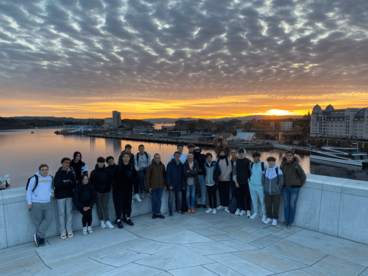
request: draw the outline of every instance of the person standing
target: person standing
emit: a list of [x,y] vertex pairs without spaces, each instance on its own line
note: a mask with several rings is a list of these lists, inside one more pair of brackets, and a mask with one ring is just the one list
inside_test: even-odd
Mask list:
[[206,185],[204,179],[204,165],[206,161],[206,156],[203,154],[201,154],[202,149],[201,151],[200,147],[196,147],[194,151],[194,158],[198,163],[199,169],[198,174],[198,178],[199,184],[201,191],[201,197],[198,196],[198,193],[196,198],[197,200],[197,208],[207,208],[206,202],[207,196]]
[[230,153],[230,158],[232,165],[232,172],[230,186],[231,198],[236,198],[237,206],[237,208],[235,212],[235,215],[239,215],[241,210],[240,206],[239,197],[238,192],[239,194],[239,190],[236,186],[234,180],[233,182],[234,168],[234,164],[235,162],[238,158],[238,153],[236,148],[231,148]]
[[70,164],[70,168],[73,172],[74,171],[77,182],[81,179],[82,175],[88,175],[88,167],[82,160],[82,155],[80,152],[76,151],[73,155],[73,160],[71,160]]
[[286,151],[285,155],[282,159],[282,162],[280,168],[282,170],[284,177],[284,186],[283,190],[284,204],[284,210],[285,220],[284,225],[288,228],[292,228],[293,226],[296,210],[296,206],[300,189],[305,183],[306,179],[306,175],[303,169],[300,164],[300,161],[298,157],[294,156],[294,152],[289,150],[290,151]]
[[267,219],[263,222],[268,225],[272,220],[272,225],[275,226],[277,225],[277,220],[279,216],[279,209],[281,192],[284,184],[284,180],[282,172],[278,167],[276,163],[276,159],[271,156],[267,158],[268,164],[268,168],[263,172],[262,179],[262,184],[264,189],[266,210],[267,214]]
[[144,197],[147,191],[146,189],[145,180],[146,172],[148,167],[152,162],[151,155],[145,151],[145,147],[141,144],[138,148],[139,152],[135,155],[134,160],[135,168],[138,174],[139,178],[139,187],[140,195]]
[[238,191],[238,195],[240,211],[238,215],[242,216],[246,214],[249,218],[251,215],[251,197],[249,187],[249,179],[251,174],[250,167],[251,161],[244,156],[246,152],[244,148],[240,148],[238,151],[238,160],[234,161],[233,168],[233,180],[235,184]]
[[188,208],[188,213],[195,213],[195,209],[194,207],[195,203],[196,189],[200,198],[201,196],[201,191],[199,185],[198,177],[199,167],[198,163],[195,159],[194,161],[194,156],[191,152],[187,155],[187,159],[185,163],[184,162],[183,173],[185,178],[186,194],[186,200]]
[[108,208],[110,193],[112,185],[112,176],[107,170],[105,166],[105,158],[101,157],[97,158],[97,163],[94,170],[91,172],[90,181],[95,189],[97,197],[97,202],[96,200],[97,208],[97,212],[100,222],[101,228],[105,228],[107,227],[112,229],[114,227],[110,221],[109,217]]
[[177,151],[173,154],[171,156],[170,155],[169,162],[173,160],[174,158],[175,153],[178,152],[180,154],[180,158],[179,159],[182,164],[184,164],[187,158],[187,155],[183,153],[184,148],[183,144],[178,144],[177,147]]
[[117,220],[116,222],[119,229],[123,228],[121,220],[121,214],[123,214],[123,222],[131,226],[135,225],[130,218],[131,212],[132,198],[132,194],[133,186],[140,181],[139,180],[137,173],[133,165],[131,164],[130,159],[131,155],[127,152],[122,152],[122,162],[119,164],[119,168],[115,169],[114,174],[114,182],[113,191],[114,203]]
[[106,171],[111,175],[112,181],[114,181],[113,177],[115,169],[119,167],[119,166],[115,164],[114,157],[112,156],[108,156],[106,159],[106,163],[109,165],[106,167]]
[[[120,165],[123,163],[122,158],[123,153],[128,153],[130,157],[129,162],[134,168],[135,166],[135,160],[134,155],[131,151],[132,147],[130,144],[126,144],[125,146],[125,150],[121,152],[121,153],[118,164]],[[134,194],[133,199],[134,199],[139,202],[141,202],[142,201],[139,195],[139,180],[138,182],[134,184]]]
[[[57,200],[58,209],[59,217],[59,224],[61,235],[61,239],[66,239],[66,230],[68,235],[68,239],[73,237],[72,225],[73,211],[72,207],[73,205],[73,191],[76,186],[76,181],[75,176],[73,172],[70,168],[70,158],[63,158],[61,161],[61,166],[55,175],[54,182],[55,197]],[[66,217],[66,225],[65,222],[65,215]]]
[[96,193],[95,189],[93,185],[89,183],[88,175],[83,175],[82,179],[78,183],[74,191],[73,199],[74,203],[82,215],[83,235],[93,234],[92,223],[92,209],[96,201]]
[[217,160],[221,173],[218,183],[219,189],[220,204],[217,208],[217,210],[219,210],[223,209],[227,212],[229,212],[228,205],[229,207],[229,201],[230,183],[232,168],[231,160],[226,156],[226,152],[224,149],[220,149],[219,153],[219,157]]
[[179,214],[186,214],[181,210],[182,204],[182,192],[185,188],[184,181],[183,169],[183,165],[180,160],[181,155],[178,151],[174,153],[174,157],[167,165],[166,179],[167,185],[167,189],[169,193],[168,203],[169,213],[170,216],[173,216],[173,203],[176,193],[176,207]]
[[208,153],[204,156],[206,156],[206,162],[204,165],[204,177],[208,195],[209,207],[209,209],[205,212],[215,214],[217,213],[217,188],[219,177],[221,173],[220,169],[217,163],[212,158],[212,153]]
[[163,190],[166,189],[166,183],[165,179],[166,177],[165,166],[162,164],[160,154],[156,153],[152,162],[147,168],[146,177],[146,186],[147,190],[151,193],[152,197],[152,219],[159,218],[163,219],[166,217],[161,214],[161,210]]
[[194,154],[195,145],[193,143],[189,143],[191,144],[188,144],[187,148],[188,146],[188,154]]
[[30,214],[31,219],[35,227],[34,242],[36,247],[45,245],[45,241],[46,233],[53,219],[53,209],[51,200],[54,196],[53,183],[53,178],[49,174],[49,167],[45,164],[41,164],[39,167],[39,171],[30,179],[27,188],[27,193],[26,197]]
[[264,192],[262,184],[262,178],[263,172],[268,168],[260,158],[260,156],[259,152],[255,152],[252,156],[253,158],[253,162],[251,162],[250,166],[250,170],[251,174],[249,184],[249,188],[253,205],[254,214],[249,218],[254,219],[258,217],[258,202],[260,202],[262,209],[263,216],[262,219],[263,223],[266,219],[266,209],[264,201]]

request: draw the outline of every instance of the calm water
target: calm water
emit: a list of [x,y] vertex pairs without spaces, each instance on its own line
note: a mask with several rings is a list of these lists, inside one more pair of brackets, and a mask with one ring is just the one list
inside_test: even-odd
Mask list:
[[[133,153],[137,153],[139,142],[110,139],[95,138],[83,136],[71,136],[55,135],[53,129],[37,129],[35,130],[18,130],[0,131],[0,176],[3,177],[3,171],[8,172],[11,178],[11,188],[26,186],[27,179],[35,173],[41,163],[45,163],[49,165],[51,174],[54,175],[60,166],[60,162],[63,157],[67,157],[72,158],[74,151],[80,151],[83,157],[83,161],[87,164],[91,171],[94,167],[99,156],[106,157],[110,155],[115,156],[115,161],[127,143],[131,144],[133,148]],[[301,160],[301,164],[306,173],[310,173],[362,180],[368,180],[368,171],[333,167],[324,165],[310,164],[309,156],[299,156]],[[166,164],[170,156],[176,149],[176,145],[171,145],[152,143],[143,143],[150,154],[160,153],[163,163]],[[268,156],[274,156],[280,165],[282,155],[282,151],[261,152],[261,160],[266,160]],[[212,148],[201,152],[210,152],[214,154]],[[251,159],[252,152],[248,152],[247,157]]]

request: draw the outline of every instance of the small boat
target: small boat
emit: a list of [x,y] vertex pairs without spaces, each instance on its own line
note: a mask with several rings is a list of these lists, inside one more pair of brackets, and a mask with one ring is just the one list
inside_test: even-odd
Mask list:
[[347,148],[327,147],[323,147],[319,150],[312,150],[310,157],[311,162],[334,164],[353,166],[364,167],[368,167],[368,154],[361,152],[356,148]]

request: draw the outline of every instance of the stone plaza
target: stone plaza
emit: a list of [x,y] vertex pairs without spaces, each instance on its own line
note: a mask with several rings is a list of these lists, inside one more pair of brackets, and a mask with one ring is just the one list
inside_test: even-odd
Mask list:
[[95,226],[93,235],[83,236],[81,231],[75,231],[73,239],[62,240],[57,236],[48,238],[45,246],[37,248],[30,242],[1,250],[0,275],[146,275],[235,275],[286,275],[290,276],[331,275],[351,276],[356,275],[368,275],[368,245],[298,227],[286,229],[280,224],[275,227],[263,224],[260,218],[254,220],[220,211],[215,215],[205,213],[203,209],[198,209],[196,213],[181,215],[175,212],[172,218],[166,213],[166,219],[152,219],[150,213],[133,217],[134,227],[124,225],[124,229],[105,229]]

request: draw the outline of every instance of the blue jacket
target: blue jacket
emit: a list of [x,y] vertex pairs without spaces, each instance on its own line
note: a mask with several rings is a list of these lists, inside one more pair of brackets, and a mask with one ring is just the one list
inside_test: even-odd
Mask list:
[[185,180],[183,172],[183,165],[179,160],[179,164],[178,165],[174,159],[173,159],[167,164],[166,175],[167,188],[169,191],[169,187],[173,186],[173,190],[178,192],[182,190],[185,186]]

